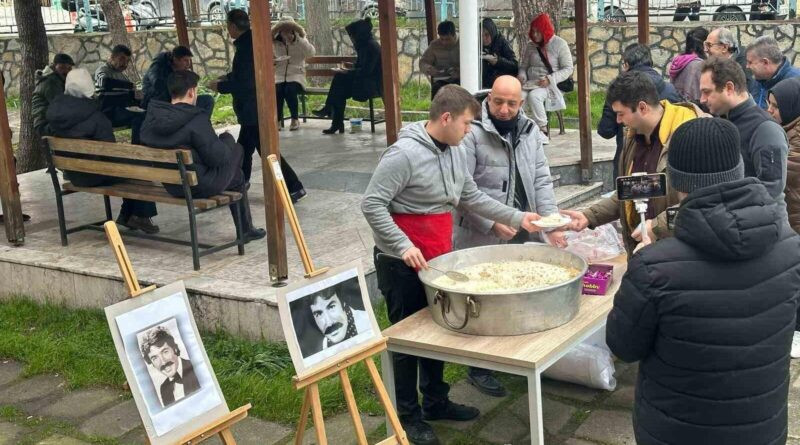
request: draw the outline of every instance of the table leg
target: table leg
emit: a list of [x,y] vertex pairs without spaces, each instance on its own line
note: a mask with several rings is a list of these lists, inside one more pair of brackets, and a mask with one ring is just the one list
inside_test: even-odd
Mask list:
[[541,386],[540,373],[534,369],[527,375],[528,385],[528,399],[531,445],[544,445],[543,422],[542,417]]
[[[395,383],[394,372],[392,364],[392,352],[386,350],[381,353],[382,378],[391,402],[396,410],[396,402]],[[387,436],[393,435],[394,431],[387,416],[386,421]]]

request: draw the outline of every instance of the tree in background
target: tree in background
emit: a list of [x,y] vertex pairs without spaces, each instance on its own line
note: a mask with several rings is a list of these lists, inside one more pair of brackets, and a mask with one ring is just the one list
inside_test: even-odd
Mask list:
[[543,12],[548,13],[557,32],[560,27],[560,21],[564,0],[512,0],[512,5],[514,21],[514,26],[520,53],[523,53],[529,41],[528,33],[530,24],[534,17]]
[[309,39],[315,47],[317,54],[324,55],[334,55],[332,28],[329,13],[329,0],[306,0],[306,20],[307,24],[306,29]]
[[[99,3],[109,27],[109,32],[112,38],[112,46],[120,44],[131,47],[130,40],[127,33],[127,29],[120,4],[118,0],[100,0]],[[141,79],[134,63],[129,63],[126,74],[131,81],[135,83],[139,82]]]
[[48,62],[48,44],[45,27],[40,9],[40,2],[25,0],[13,2],[17,27],[19,31],[20,52],[22,57],[20,80],[20,135],[17,156],[17,171],[22,173],[46,167],[44,147],[33,126],[32,105],[32,99],[36,84],[36,71],[45,67]]

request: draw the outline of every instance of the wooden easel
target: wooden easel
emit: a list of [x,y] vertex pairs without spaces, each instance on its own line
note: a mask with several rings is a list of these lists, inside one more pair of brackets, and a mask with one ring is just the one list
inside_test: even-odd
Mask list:
[[[248,404],[228,413],[185,436],[175,443],[178,445],[195,445],[218,434],[224,445],[237,445],[230,428],[236,423],[246,418],[252,404]],[[114,221],[109,221],[104,224],[105,231],[121,272],[129,297],[133,298],[156,289],[157,285],[152,285],[145,288],[141,288],[118,230]],[[149,445],[149,438],[145,437],[145,441]]]
[[[302,443],[310,411],[313,418],[317,441],[317,445],[328,445],[318,386],[319,381],[338,373],[340,377],[345,398],[359,445],[368,445],[367,439],[354,396],[347,369],[359,362],[365,363],[379,398],[385,410],[395,434],[381,441],[376,445],[410,445],[372,357],[386,349],[387,338],[380,338],[364,345],[348,354],[338,362],[317,370],[308,375],[293,378],[293,384],[296,389],[304,389],[304,397],[294,443],[298,445]],[[278,161],[276,155],[271,155],[266,158],[272,167],[270,171],[277,186],[277,191],[286,212],[306,272],[305,277],[310,278],[327,272],[329,268],[315,269],[312,261]]]

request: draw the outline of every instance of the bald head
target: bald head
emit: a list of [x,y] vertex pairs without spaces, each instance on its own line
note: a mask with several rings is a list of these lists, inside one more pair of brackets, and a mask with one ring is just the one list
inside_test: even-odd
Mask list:
[[519,80],[513,76],[503,75],[496,79],[487,98],[489,107],[489,113],[496,119],[504,121],[516,118],[524,102],[522,92],[522,86]]

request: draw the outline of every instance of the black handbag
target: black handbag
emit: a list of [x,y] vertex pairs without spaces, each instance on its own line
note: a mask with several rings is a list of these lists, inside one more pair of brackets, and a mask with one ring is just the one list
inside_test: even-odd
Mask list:
[[[561,91],[566,93],[570,92],[574,90],[574,81],[571,76],[564,81],[557,83],[557,88]],[[540,47],[536,46],[537,50],[541,59],[544,63],[549,75],[553,73],[553,69],[547,57],[545,56]]]

